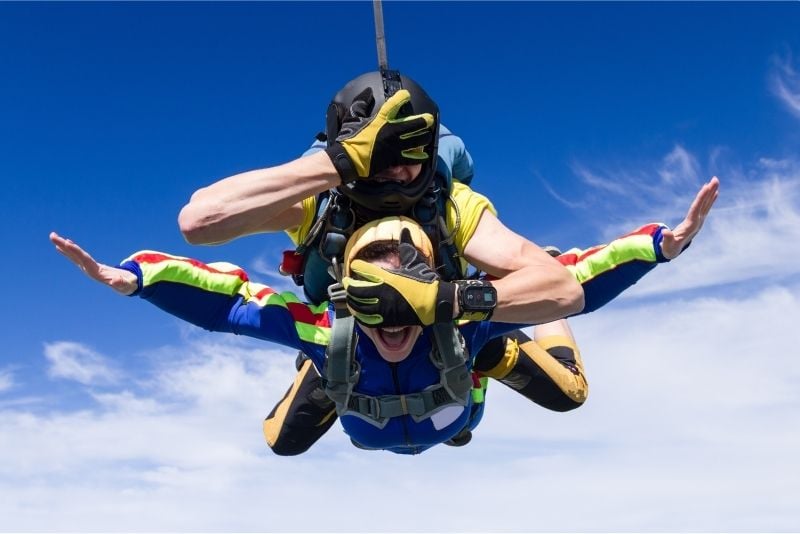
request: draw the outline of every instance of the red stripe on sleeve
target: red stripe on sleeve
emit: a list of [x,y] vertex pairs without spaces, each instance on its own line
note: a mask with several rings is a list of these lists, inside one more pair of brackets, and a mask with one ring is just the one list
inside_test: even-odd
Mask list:
[[131,258],[138,263],[143,263],[156,264],[165,261],[180,261],[191,265],[199,269],[212,273],[224,274],[237,276],[243,281],[248,281],[249,279],[245,271],[239,268],[229,271],[222,271],[211,267],[199,261],[192,259],[178,258],[158,253],[142,253]]
[[269,287],[265,287],[265,288],[261,290],[255,294],[255,298],[260,299],[266,295],[275,294],[276,292],[275,290]]
[[[579,262],[602,250],[608,246],[606,245],[602,245],[591,248],[579,255],[573,254],[563,254],[555,258],[564,265],[575,265]],[[617,241],[633,236],[640,235],[652,235],[662,226],[658,224],[654,223],[643,226],[634,231],[624,235],[614,240]]]
[[326,308],[322,313],[314,314],[308,306],[308,305],[297,303],[287,303],[287,307],[295,321],[311,325],[322,327],[330,327],[329,315]]

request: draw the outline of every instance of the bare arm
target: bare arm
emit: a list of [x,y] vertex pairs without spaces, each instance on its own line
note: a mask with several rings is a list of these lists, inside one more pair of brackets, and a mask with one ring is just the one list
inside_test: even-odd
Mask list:
[[181,231],[188,242],[194,244],[215,244],[225,242],[248,234],[279,231],[298,226],[303,221],[302,200],[339,185],[340,178],[328,155],[322,151],[278,166],[246,172],[223,179],[195,192],[186,206],[181,210],[178,220]]
[[196,192],[179,215],[179,227],[189,243],[218,243],[252,233],[286,229],[302,224],[302,209],[299,203],[306,198],[340,185],[342,175],[347,180],[366,179],[394,166],[420,164],[428,155],[415,149],[425,146],[432,141],[434,118],[430,113],[399,117],[400,110],[412,99],[410,93],[402,88],[384,102],[376,114],[371,114],[375,102],[370,89],[357,95],[343,118],[339,134],[324,151],[294,160],[284,165],[243,173],[224,179]]
[[571,274],[557,261],[535,244],[513,232],[504,225],[490,212],[485,210],[474,233],[464,249],[465,258],[475,266],[498,279],[492,282],[497,291],[498,303],[491,320],[516,323],[547,323],[579,312],[583,307],[583,289]]
[[94,260],[92,256],[71,240],[62,237],[55,232],[51,232],[49,238],[57,250],[73,263],[85,274],[92,279],[111,288],[122,295],[131,295],[137,288],[137,276],[126,270],[102,264]]

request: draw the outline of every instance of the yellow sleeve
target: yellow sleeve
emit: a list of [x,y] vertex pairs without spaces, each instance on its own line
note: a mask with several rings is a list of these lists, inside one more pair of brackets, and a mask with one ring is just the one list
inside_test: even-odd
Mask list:
[[306,198],[302,201],[303,213],[303,222],[298,226],[284,230],[286,233],[296,246],[304,240],[308,234],[314,221],[317,209],[316,204],[316,196]]
[[[457,181],[453,181],[451,192],[451,201],[446,204],[446,224],[449,231],[455,231],[454,242],[459,253],[463,254],[464,248],[472,237],[484,210],[488,210],[496,216],[497,212],[487,197],[475,192],[467,186]],[[456,219],[456,207],[458,216],[458,226]]]

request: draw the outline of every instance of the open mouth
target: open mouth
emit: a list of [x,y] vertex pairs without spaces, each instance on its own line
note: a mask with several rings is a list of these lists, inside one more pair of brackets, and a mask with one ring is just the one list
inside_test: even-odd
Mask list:
[[363,327],[364,332],[374,344],[377,351],[382,358],[389,362],[400,362],[410,355],[414,347],[422,332],[421,326],[395,326],[393,327]]
[[378,328],[378,337],[382,344],[389,350],[396,351],[405,347],[411,336],[411,327],[408,326],[404,327],[382,327]]

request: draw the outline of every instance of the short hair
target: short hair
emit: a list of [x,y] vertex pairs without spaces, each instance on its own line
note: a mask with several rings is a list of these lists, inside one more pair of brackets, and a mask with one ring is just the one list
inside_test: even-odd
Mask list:
[[399,243],[395,241],[376,241],[367,245],[359,251],[354,258],[369,262],[371,262],[384,259],[391,256],[399,256]]
[[[369,262],[372,262],[386,259],[390,257],[399,257],[399,243],[396,241],[374,241],[358,251],[354,259],[358,259]],[[429,266],[432,259],[423,251],[415,247],[418,253],[427,260]]]

